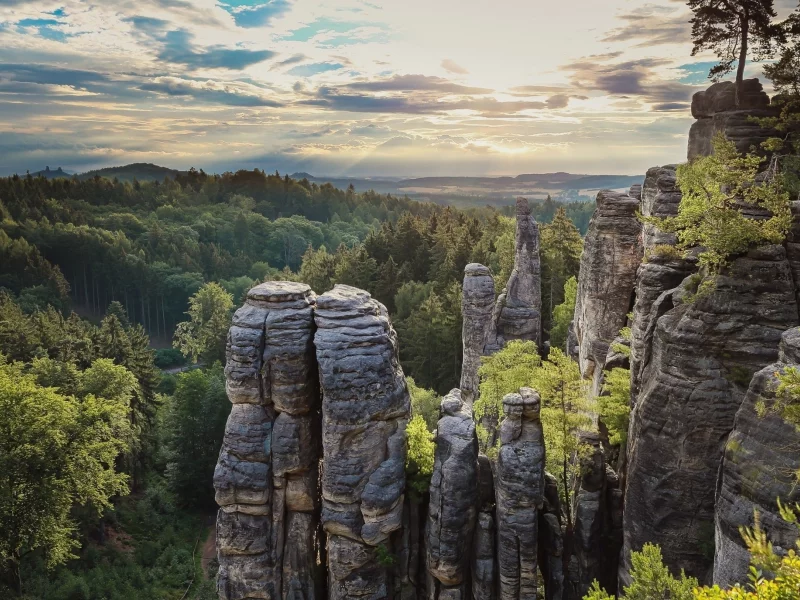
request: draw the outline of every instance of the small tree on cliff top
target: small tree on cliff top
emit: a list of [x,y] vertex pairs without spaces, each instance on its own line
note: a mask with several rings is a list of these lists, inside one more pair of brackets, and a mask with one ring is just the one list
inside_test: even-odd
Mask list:
[[709,77],[716,81],[734,69],[734,63],[738,62],[736,76],[736,105],[740,102],[744,70],[751,43],[755,45],[757,61],[766,58],[771,54],[773,41],[780,36],[780,31],[771,20],[776,16],[773,0],[690,0],[686,3],[693,11],[692,26],[693,56],[705,50],[712,50],[719,59],[719,63],[710,69]]
[[[702,157],[678,167],[677,178],[682,194],[678,215],[670,218],[646,217],[642,220],[666,231],[676,232],[680,247],[685,249],[698,246],[703,248],[699,262],[708,268],[710,274],[715,274],[734,256],[762,244],[779,244],[784,241],[791,224],[789,196],[778,179],[769,177],[764,182],[757,182],[762,159],[755,155],[741,156],[732,142],[719,133],[713,140],[714,152],[712,156]],[[741,208],[759,209],[769,212],[763,219],[749,218],[742,213]]]

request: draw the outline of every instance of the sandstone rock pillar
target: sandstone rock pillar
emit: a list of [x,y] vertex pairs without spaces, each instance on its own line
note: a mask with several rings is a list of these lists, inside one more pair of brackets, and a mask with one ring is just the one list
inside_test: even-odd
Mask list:
[[492,353],[502,348],[509,340],[531,340],[541,347],[541,264],[539,250],[539,227],[532,215],[527,199],[519,197],[516,202],[516,224],[514,266],[508,282],[502,294],[498,297],[494,312],[492,328],[486,353]]
[[442,401],[437,431],[434,470],[431,478],[429,510],[426,530],[427,565],[432,584],[427,596],[432,600],[443,598],[455,600],[466,600],[469,581],[469,571],[479,498],[478,481],[478,444],[475,425],[470,407],[462,401],[460,391],[454,388]]
[[579,348],[579,364],[583,377],[592,380],[592,393],[597,396],[600,392],[604,362],[610,344],[627,322],[627,315],[632,308],[635,277],[642,258],[641,225],[636,215],[639,205],[638,200],[625,194],[605,190],[598,193],[596,200],[597,206],[586,235],[580,265],[574,323],[574,328]]
[[333,600],[357,597],[383,598],[388,596],[392,588],[387,558],[394,552],[392,536],[402,525],[405,486],[406,426],[410,412],[410,401],[402,369],[398,362],[397,336],[389,320],[386,308],[364,291],[346,285],[339,285],[317,298],[315,343],[322,391],[322,415],[323,471],[321,481],[323,526],[328,538],[329,597]]
[[497,459],[495,488],[498,540],[497,554],[499,571],[499,596],[501,600],[535,600],[538,596],[538,511],[543,507],[545,478],[544,473],[545,451],[542,425],[540,419],[540,396],[531,388],[521,388],[519,393],[507,394],[503,400],[504,419],[500,432],[501,444]]
[[316,486],[318,476],[319,398],[315,359],[312,344],[314,294],[307,285],[287,282],[270,282],[250,289],[245,305],[236,311],[228,336],[226,374],[228,396],[233,404],[214,477],[217,502],[220,506],[217,521],[217,544],[219,561],[218,590],[223,600],[295,598],[319,599],[319,575],[316,558],[319,547],[319,503]]
[[463,401],[470,407],[477,398],[479,389],[478,370],[480,366],[480,359],[484,354],[484,349],[488,341],[487,337],[491,328],[495,299],[495,290],[494,281],[488,267],[475,263],[466,265],[463,283],[462,308],[463,322],[462,331],[463,351],[462,370],[460,388]]

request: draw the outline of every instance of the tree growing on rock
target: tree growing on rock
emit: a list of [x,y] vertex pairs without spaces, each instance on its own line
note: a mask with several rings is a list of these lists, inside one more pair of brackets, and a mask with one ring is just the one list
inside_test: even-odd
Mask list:
[[[730,258],[763,244],[781,244],[785,239],[792,221],[788,193],[779,179],[769,177],[759,179],[762,158],[754,154],[740,155],[733,143],[719,133],[713,140],[714,154],[677,167],[677,178],[682,194],[677,217],[643,217],[644,222],[654,225],[664,231],[676,232],[680,248],[702,247],[699,262],[713,276],[728,263]],[[757,219],[746,216],[742,209],[763,212],[764,218]]]
[[777,16],[774,7],[774,0],[690,0],[686,3],[693,10],[692,26],[693,56],[705,50],[713,50],[720,62],[710,69],[709,77],[716,81],[733,70],[736,62],[736,105],[740,103],[746,61],[752,46],[755,46],[755,60],[762,60],[770,56],[774,42],[780,31],[772,20]]

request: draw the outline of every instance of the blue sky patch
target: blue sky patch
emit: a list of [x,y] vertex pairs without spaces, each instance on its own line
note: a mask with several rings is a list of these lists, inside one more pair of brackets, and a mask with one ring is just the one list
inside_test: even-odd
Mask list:
[[68,36],[61,30],[56,27],[62,24],[58,21],[53,19],[33,19],[29,18],[20,20],[16,25],[20,28],[36,28],[40,36],[44,38],[59,41],[64,41]]
[[351,31],[357,28],[367,26],[379,26],[373,23],[345,21],[337,21],[327,18],[321,18],[291,32],[288,36],[284,36],[281,40],[290,41],[306,42],[323,32],[330,32],[343,34]]
[[678,69],[686,74],[679,80],[682,83],[689,85],[698,85],[710,83],[708,76],[709,70],[718,63],[714,61],[705,61],[681,65]]
[[288,74],[301,77],[310,77],[322,73],[342,69],[344,65],[337,63],[313,63],[315,64],[301,65],[297,66],[288,71]]
[[289,0],[218,0],[218,5],[232,15],[237,26],[244,28],[251,28],[269,25],[270,21],[286,13],[291,9],[292,5]]

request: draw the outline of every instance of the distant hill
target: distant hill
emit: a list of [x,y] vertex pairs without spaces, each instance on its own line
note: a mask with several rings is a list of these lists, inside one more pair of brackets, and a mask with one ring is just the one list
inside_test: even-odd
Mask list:
[[88,179],[98,176],[110,179],[116,178],[121,181],[132,181],[135,179],[139,181],[161,181],[166,177],[174,178],[179,174],[187,173],[186,172],[168,168],[149,163],[136,163],[117,167],[112,167],[90,171],[80,174],[77,177],[82,180]]
[[52,170],[48,166],[43,170],[31,173],[30,174],[34,177],[40,176],[47,179],[68,178],[72,176],[72,173],[64,170],[60,167],[56,169]]

